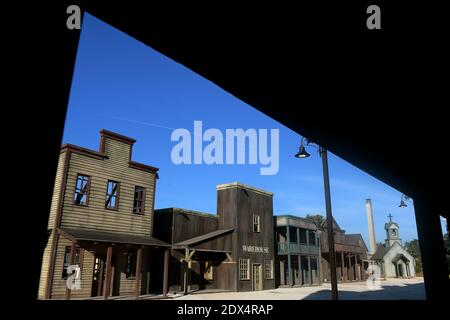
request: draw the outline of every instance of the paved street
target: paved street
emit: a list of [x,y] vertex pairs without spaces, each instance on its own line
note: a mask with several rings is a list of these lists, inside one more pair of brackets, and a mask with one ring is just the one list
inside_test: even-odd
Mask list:
[[[381,288],[376,290],[369,290],[364,282],[359,282],[338,284],[339,294],[340,299],[345,300],[420,300],[425,299],[425,292],[423,278],[417,278],[413,279],[392,279],[381,281]],[[255,292],[241,292],[237,293],[233,292],[208,293],[200,294],[192,294],[185,296],[177,296],[173,299],[186,300],[326,300],[330,299],[330,284],[325,284],[318,287],[288,288],[280,288]]]

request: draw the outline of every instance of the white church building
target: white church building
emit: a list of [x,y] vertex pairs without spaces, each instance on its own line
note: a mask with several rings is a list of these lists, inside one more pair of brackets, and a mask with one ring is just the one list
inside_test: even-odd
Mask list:
[[413,256],[411,256],[403,246],[402,241],[399,236],[399,226],[396,222],[392,221],[392,215],[388,214],[389,222],[385,223],[384,227],[386,234],[385,244],[379,244],[375,249],[375,236],[373,218],[373,213],[371,200],[367,198],[366,203],[367,215],[369,227],[370,247],[369,263],[376,265],[380,268],[381,276],[385,278],[393,277],[406,278],[415,277],[415,261]]
[[402,241],[399,237],[399,227],[397,223],[392,220],[392,215],[389,215],[389,222],[385,224],[386,236],[385,244],[378,246],[374,255],[370,259],[377,265],[380,267],[382,276],[387,277],[397,277],[406,278],[415,277],[415,263],[414,259],[406,250],[403,246]]

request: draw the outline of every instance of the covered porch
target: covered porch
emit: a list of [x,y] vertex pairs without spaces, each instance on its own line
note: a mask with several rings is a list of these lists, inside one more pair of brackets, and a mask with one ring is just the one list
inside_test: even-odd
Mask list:
[[174,279],[178,284],[178,291],[186,294],[205,291],[206,290],[230,290],[232,279],[232,274],[236,263],[231,255],[232,251],[229,247],[230,240],[229,236],[233,230],[232,228],[218,230],[196,237],[174,244],[172,248],[172,255],[177,261],[179,267],[174,270],[175,275]]
[[[359,252],[347,251],[336,251],[336,268],[337,278],[338,282],[362,281],[366,279],[365,268],[368,266]],[[323,277],[325,282],[329,282],[330,280],[329,256],[328,252],[322,254]]]
[[[71,295],[82,288],[83,294],[77,294],[76,298],[86,298],[109,299],[115,297],[131,297],[136,298],[147,295],[157,295],[166,296],[168,291],[168,277],[170,245],[155,238],[130,235],[124,235],[106,232],[99,232],[91,230],[73,229],[65,229],[58,229],[59,236],[70,243],[66,248],[64,254],[64,268],[75,266],[69,270],[67,284],[65,290],[65,299],[71,299]],[[152,285],[152,278],[162,276],[158,275],[152,276],[150,271],[153,264],[162,264],[163,273],[162,282],[162,291]],[[164,259],[155,259],[160,256]]]
[[402,254],[398,254],[392,261],[394,265],[395,269],[395,274],[397,278],[410,278],[411,276],[411,269],[413,266],[410,260]]

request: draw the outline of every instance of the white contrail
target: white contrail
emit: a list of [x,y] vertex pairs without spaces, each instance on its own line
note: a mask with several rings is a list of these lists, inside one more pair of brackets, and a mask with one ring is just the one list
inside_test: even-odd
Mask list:
[[169,130],[175,130],[175,128],[173,128],[161,125],[150,123],[142,121],[135,120],[121,117],[108,115],[102,114],[98,114],[98,116],[110,118],[114,119],[119,120],[125,121],[138,124],[149,126],[166,129]]

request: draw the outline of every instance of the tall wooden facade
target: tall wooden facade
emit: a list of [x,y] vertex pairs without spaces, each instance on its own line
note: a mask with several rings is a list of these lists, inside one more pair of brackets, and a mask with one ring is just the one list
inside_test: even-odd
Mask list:
[[174,208],[155,210],[155,226],[154,235],[161,240],[168,242],[172,245],[169,286],[170,291],[189,293],[193,290],[210,289],[220,289],[232,291],[248,291],[270,289],[275,288],[275,270],[273,208],[272,193],[238,183],[217,185],[217,215],[207,214],[184,209]]
[[275,267],[273,205],[273,193],[238,183],[217,185],[217,213],[219,217],[219,229],[233,228],[232,239],[232,262],[223,271],[223,287],[235,291],[255,291],[275,288]]
[[75,297],[80,298],[99,296],[106,298],[112,295],[138,295],[150,291],[148,274],[152,252],[159,250],[168,250],[169,245],[152,237],[151,231],[153,222],[154,198],[158,168],[131,161],[132,149],[135,140],[103,129],[100,133],[100,151],[95,151],[68,144],[61,147],[60,155],[48,225],[48,241],[44,250],[38,297],[42,299],[54,299]]

